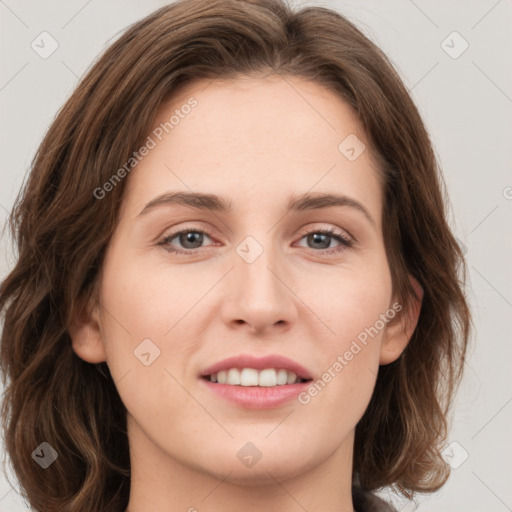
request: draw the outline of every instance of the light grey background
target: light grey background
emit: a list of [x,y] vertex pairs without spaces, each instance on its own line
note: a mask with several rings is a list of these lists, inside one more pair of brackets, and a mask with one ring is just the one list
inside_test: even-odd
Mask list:
[[[448,482],[437,494],[418,497],[419,505],[395,502],[401,511],[472,512],[504,512],[512,509],[511,464],[512,384],[510,375],[512,356],[511,216],[512,208],[511,142],[512,128],[512,0],[451,1],[443,0],[367,0],[299,2],[295,5],[321,5],[339,10],[355,23],[389,55],[410,90],[426,122],[442,166],[451,200],[451,222],[456,235],[467,249],[471,287],[468,291],[476,325],[465,375],[454,411],[450,440],[453,444],[447,456],[455,468]],[[54,0],[43,2],[36,0],[0,0],[0,106],[1,110],[0,137],[0,221],[3,225],[39,142],[55,115],[94,59],[130,24],[167,2],[156,0],[137,2],[133,0]],[[4,476],[0,473],[0,512],[19,512],[28,510]],[[49,58],[43,60],[30,46],[43,31],[48,31],[60,46]],[[6,275],[13,261],[9,240],[4,237],[0,245],[0,278]],[[463,48],[464,40],[470,45],[457,59],[452,57]]]

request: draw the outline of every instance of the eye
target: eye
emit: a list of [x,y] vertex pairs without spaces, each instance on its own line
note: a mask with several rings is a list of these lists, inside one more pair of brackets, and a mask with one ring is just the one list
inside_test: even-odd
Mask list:
[[[211,240],[209,236],[204,231],[193,229],[186,229],[166,236],[157,244],[164,247],[164,249],[170,252],[186,254],[195,249],[201,248],[205,237]],[[181,246],[182,250],[173,246],[172,243],[175,239]]]
[[[347,249],[354,245],[354,241],[345,234],[337,232],[332,229],[319,229],[309,232],[303,235],[300,240],[307,239],[310,248],[314,249],[318,254],[331,253],[337,253]],[[193,254],[198,249],[202,248],[205,238],[212,240],[205,232],[199,229],[189,228],[173,233],[164,237],[157,245],[162,246],[166,251],[179,254]],[[338,242],[338,246],[332,247],[331,242]],[[176,243],[180,244],[181,249],[176,247]]]
[[[315,251],[321,254],[328,253],[336,253],[347,249],[353,246],[355,242],[342,233],[337,232],[332,229],[323,229],[309,232],[302,237],[301,240],[305,238],[307,239],[307,243],[310,244],[310,248],[319,249],[319,251]],[[333,248],[330,243],[334,241],[338,242],[338,246]]]

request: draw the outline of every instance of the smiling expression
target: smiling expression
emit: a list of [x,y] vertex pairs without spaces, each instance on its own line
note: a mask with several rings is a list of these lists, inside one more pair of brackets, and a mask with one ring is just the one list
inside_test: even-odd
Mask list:
[[[106,360],[127,411],[131,444],[140,457],[171,460],[218,477],[231,471],[233,479],[265,478],[265,470],[283,478],[309,469],[334,456],[338,461],[351,459],[354,429],[370,401],[379,365],[397,358],[404,346],[386,325],[307,406],[299,403],[296,396],[331,367],[363,330],[370,327],[393,305],[392,286],[382,232],[382,187],[370,147],[355,113],[336,95],[317,83],[292,77],[242,78],[233,81],[195,81],[161,106],[154,124],[158,127],[193,96],[198,105],[151,149],[129,176],[118,225],[108,248],[100,276],[99,307],[94,325],[86,332],[87,343],[80,343],[80,336],[73,337],[75,352],[90,362]],[[235,455],[250,440],[263,454],[260,462],[249,471]],[[341,152],[338,145],[352,134],[367,147],[354,161]],[[145,353],[146,365],[134,354]]]

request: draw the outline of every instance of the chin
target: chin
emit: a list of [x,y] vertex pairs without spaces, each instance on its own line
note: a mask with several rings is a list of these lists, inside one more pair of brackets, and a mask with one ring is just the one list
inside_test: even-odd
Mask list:
[[[312,469],[322,461],[322,453],[305,453],[304,446],[297,440],[297,446],[284,448],[282,444],[271,446],[255,441],[254,445],[243,443],[241,449],[236,442],[236,448],[227,447],[218,454],[212,454],[210,461],[217,461],[212,465],[205,466],[204,456],[201,461],[201,470],[222,481],[227,476],[230,483],[245,486],[275,484],[276,480],[280,482],[293,478]],[[256,446],[260,446],[261,450],[257,451]]]
[[267,460],[264,462],[262,458],[256,465],[250,468],[243,467],[243,465],[226,465],[226,471],[222,476],[223,479],[229,473],[228,479],[230,483],[242,486],[264,486],[270,484],[275,484],[276,480],[282,482],[295,477],[306,471],[315,464],[307,464],[303,461],[296,460],[294,464],[289,461],[278,460],[279,456],[274,456],[274,460]]

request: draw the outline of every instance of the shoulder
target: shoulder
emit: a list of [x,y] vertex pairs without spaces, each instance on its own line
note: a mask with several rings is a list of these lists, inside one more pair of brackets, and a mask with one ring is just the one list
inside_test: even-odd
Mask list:
[[396,512],[396,509],[388,503],[372,493],[364,490],[359,487],[353,486],[352,491],[353,503],[355,512]]

